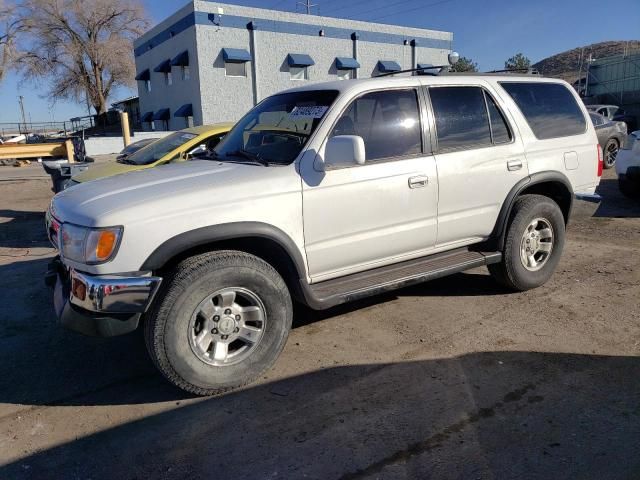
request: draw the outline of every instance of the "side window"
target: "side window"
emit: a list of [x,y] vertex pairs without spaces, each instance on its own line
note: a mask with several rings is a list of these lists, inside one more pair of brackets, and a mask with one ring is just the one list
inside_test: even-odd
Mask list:
[[604,117],[599,114],[595,113],[589,113],[591,119],[594,125],[595,126],[599,126],[604,125],[605,121]]
[[393,90],[374,92],[364,95],[353,102],[338,121],[330,136],[345,135],[357,135],[363,138],[365,145],[366,161],[371,161],[388,158],[416,155],[422,153],[422,140],[420,116],[416,89],[408,90]]
[[216,146],[220,143],[225,134],[217,134],[207,139],[205,143],[208,151],[213,151]]
[[491,128],[491,131],[493,144],[498,144],[509,143],[513,138],[506,120],[502,112],[498,107],[493,98],[485,91],[484,93],[488,109]]
[[586,129],[586,120],[574,97],[564,85],[556,83],[540,82],[501,82],[500,84],[513,99],[523,114],[536,137],[541,140],[576,135],[584,133]]
[[433,87],[429,89],[430,96],[435,116],[438,144],[438,149],[442,151],[474,148],[492,145],[488,114],[483,90],[479,87],[454,86],[456,87]]

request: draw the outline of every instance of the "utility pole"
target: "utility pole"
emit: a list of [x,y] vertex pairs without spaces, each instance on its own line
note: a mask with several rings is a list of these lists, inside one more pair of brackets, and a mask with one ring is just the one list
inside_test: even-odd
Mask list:
[[19,97],[19,102],[21,110],[22,120],[22,121],[25,131],[25,133],[27,129],[25,111],[24,108],[24,104],[23,102],[24,98],[21,94]]
[[311,14],[311,9],[318,6],[317,4],[313,4],[312,5],[311,0],[306,0],[303,2],[297,2],[297,5],[301,5],[306,9],[306,13],[309,14]]

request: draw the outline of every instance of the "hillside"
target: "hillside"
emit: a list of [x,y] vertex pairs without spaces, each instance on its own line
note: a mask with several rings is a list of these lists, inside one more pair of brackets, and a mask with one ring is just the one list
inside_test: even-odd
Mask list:
[[585,67],[584,63],[590,54],[595,59],[601,58],[614,55],[622,55],[625,51],[633,53],[640,53],[640,40],[632,41],[610,41],[598,43],[580,47],[557,54],[542,60],[532,66],[544,75],[562,78],[573,83],[578,77],[578,72],[582,61],[582,67],[584,72]]

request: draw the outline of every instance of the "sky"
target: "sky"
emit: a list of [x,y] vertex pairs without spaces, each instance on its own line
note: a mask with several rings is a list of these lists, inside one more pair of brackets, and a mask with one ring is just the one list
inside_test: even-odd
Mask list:
[[[640,0],[619,0],[615,2],[600,0],[349,0],[312,0],[317,5],[312,12],[322,15],[439,30],[452,31],[454,35],[454,49],[464,56],[477,62],[481,71],[502,68],[505,60],[520,51],[534,62],[557,53],[577,47],[608,40],[640,40]],[[10,74],[0,86],[0,122],[18,122],[20,117],[18,96],[23,94],[27,119],[34,121],[61,121],[88,114],[86,106],[63,101],[52,103],[42,95],[45,89],[37,85],[22,82],[16,74]],[[167,17],[186,4],[186,0],[142,0],[155,23]],[[230,0],[226,3],[290,11],[301,10],[296,0]],[[118,89],[109,100],[114,101],[136,93],[125,89]]]

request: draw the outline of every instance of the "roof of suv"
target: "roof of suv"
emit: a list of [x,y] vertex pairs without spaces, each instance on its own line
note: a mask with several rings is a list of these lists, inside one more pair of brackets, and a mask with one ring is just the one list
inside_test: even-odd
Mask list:
[[279,93],[320,90],[336,90],[342,93],[350,91],[367,90],[373,88],[390,88],[417,85],[441,85],[454,83],[460,85],[468,84],[470,85],[477,84],[479,80],[492,83],[501,81],[506,82],[518,81],[560,83],[567,84],[562,80],[535,75],[517,74],[464,74],[449,73],[438,75],[421,75],[383,76],[360,79],[344,80],[338,80],[326,82],[311,83],[306,85],[286,90]]

